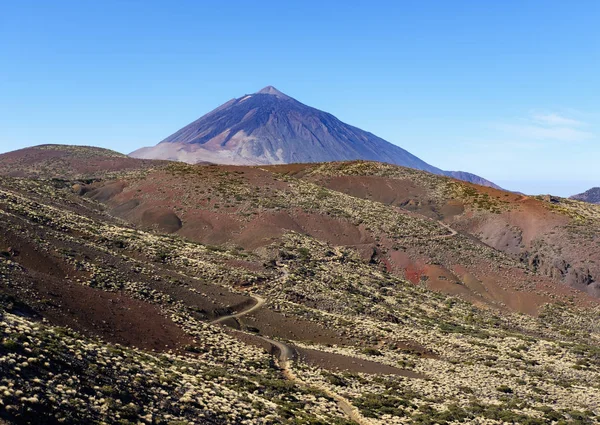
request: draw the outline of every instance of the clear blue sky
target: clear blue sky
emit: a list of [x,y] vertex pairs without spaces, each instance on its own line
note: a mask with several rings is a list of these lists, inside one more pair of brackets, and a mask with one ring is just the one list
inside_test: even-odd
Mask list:
[[227,100],[271,85],[307,104],[332,113],[344,121],[377,134],[441,168],[474,172],[507,188],[532,193],[574,194],[600,182],[600,1],[361,1],[226,1],[118,1],[50,1],[0,0],[0,152],[43,143],[87,144],[107,147],[126,153],[142,146],[152,145]]

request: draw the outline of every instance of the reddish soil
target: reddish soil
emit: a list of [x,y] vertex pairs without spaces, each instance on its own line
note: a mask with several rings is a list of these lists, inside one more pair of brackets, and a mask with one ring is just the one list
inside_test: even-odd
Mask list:
[[[184,237],[204,243],[213,244],[233,243],[248,249],[255,249],[269,244],[279,239],[285,232],[292,231],[308,234],[319,239],[338,245],[356,245],[374,243],[374,237],[361,226],[358,227],[346,220],[295,209],[275,212],[271,211],[261,212],[248,218],[241,217],[236,209],[222,207],[215,209],[214,199],[204,189],[225,179],[220,173],[226,173],[233,178],[241,179],[255,187],[286,189],[286,183],[275,180],[271,174],[256,168],[206,166],[197,168],[204,172],[205,181],[202,192],[189,191],[191,182],[181,181],[192,177],[187,176],[181,177],[160,171],[151,174],[143,181],[127,182],[93,185],[93,189],[87,191],[86,196],[110,204],[112,213],[133,223],[165,232],[176,232]],[[217,182],[211,181],[218,177]]]
[[[263,167],[215,166],[182,167],[180,171],[153,170],[146,178],[110,183],[102,182],[78,189],[89,197],[107,203],[113,214],[143,227],[180,235],[207,244],[233,244],[254,250],[278,240],[288,230],[304,233],[335,245],[342,245],[355,248],[365,260],[376,260],[389,271],[399,274],[416,284],[426,281],[431,288],[463,297],[475,303],[533,313],[552,294],[559,294],[563,289],[552,289],[552,283],[566,283],[591,293],[596,286],[585,284],[585,269],[579,271],[580,265],[589,267],[591,275],[600,277],[600,262],[589,262],[575,254],[584,252],[586,258],[600,258],[600,248],[590,243],[567,245],[561,228],[570,222],[568,218],[550,210],[539,200],[486,187],[469,185],[475,191],[501,203],[508,202],[510,208],[500,214],[475,213],[471,205],[461,200],[450,200],[438,206],[430,197],[431,188],[416,181],[373,176],[306,176],[314,167],[313,163]],[[546,243],[562,247],[561,258],[548,257],[542,271],[548,277],[536,278],[546,288],[544,294],[522,295],[538,284],[520,271],[496,271],[492,260],[487,264],[459,264],[453,260],[453,253],[440,251],[443,247],[434,248],[440,252],[395,252],[386,236],[374,234],[343,219],[296,209],[262,211],[247,202],[229,205],[234,196],[227,202],[212,194],[217,187],[234,188],[245,187],[263,197],[269,197],[273,190],[286,191],[289,184],[272,173],[286,174],[299,178],[307,178],[334,190],[395,206],[410,214],[444,219],[455,229],[478,238],[484,243],[518,258],[529,250],[534,242],[544,236]],[[569,275],[553,268],[552,261],[564,259],[568,264]],[[445,266],[428,266],[432,256],[444,259]],[[455,272],[458,265],[466,268],[464,273]],[[33,155],[59,155],[41,151]]]
[[[67,326],[75,330],[91,336],[97,336],[114,343],[161,351],[176,348],[192,341],[180,328],[161,314],[157,307],[132,298],[120,292],[105,292],[73,282],[78,273],[54,256],[40,251],[19,236],[4,228],[0,233],[0,246],[9,246],[20,253],[11,259],[25,268],[19,275],[18,280],[2,285],[2,292],[14,296],[30,305],[36,313],[58,326]],[[78,274],[82,279],[84,274]]]
[[[117,279],[134,282],[140,281],[172,297],[194,307],[200,318],[211,318],[246,301],[247,297],[233,293],[211,282],[205,282],[180,275],[176,269],[147,257],[143,252],[134,252],[123,249],[121,253],[147,267],[154,265],[156,273],[150,278],[132,270],[131,263],[97,249],[91,244],[81,244],[75,241],[81,235],[71,234],[74,239],[62,238],[60,234],[39,226],[31,225],[18,217],[7,216],[0,224],[0,251],[15,251],[19,253],[10,259],[24,268],[11,273],[11,280],[0,284],[0,293],[11,296],[18,302],[14,305],[21,313],[46,318],[54,325],[67,326],[90,336],[97,336],[110,342],[160,351],[172,349],[176,350],[191,343],[191,338],[185,333],[154,305],[131,297],[121,292],[107,292],[80,284],[76,280],[87,281],[90,277],[87,272],[78,271],[66,260],[70,258],[91,261],[117,273]],[[51,252],[46,251],[36,244],[37,240],[45,241],[53,247]],[[71,208],[84,213],[89,212],[76,204],[68,204]],[[246,267],[257,268],[262,266],[246,261]],[[29,233],[19,232],[19,226],[25,226]],[[191,292],[188,288],[193,288],[198,292]],[[0,202],[0,208],[7,207]]]
[[[122,191],[118,186],[108,185],[107,190],[115,194],[107,200],[114,214],[145,227],[176,233],[190,239],[209,244],[235,244],[247,249],[254,250],[276,241],[287,231],[304,233],[332,244],[355,248],[364,260],[378,260],[383,267],[406,278],[416,284],[426,281],[430,288],[463,297],[479,305],[533,313],[548,299],[546,295],[526,297],[522,295],[531,279],[516,272],[510,275],[514,282],[504,283],[507,271],[495,272],[494,261],[476,266],[455,262],[453,253],[440,246],[433,248],[437,252],[395,251],[391,247],[395,244],[384,235],[375,234],[342,218],[296,209],[262,211],[244,202],[235,207],[211,195],[212,188],[231,184],[235,187],[243,186],[268,197],[272,190],[286,191],[288,183],[275,177],[271,172],[303,177],[313,166],[309,164],[294,164],[283,166],[255,167],[215,166],[191,167],[182,175],[162,171],[152,172],[145,180],[127,181]],[[451,200],[438,206],[427,197],[431,189],[406,179],[395,179],[371,176],[347,176],[329,177],[310,175],[310,179],[327,187],[356,196],[394,205],[406,214],[437,219],[445,218],[453,228],[518,258],[531,241],[553,231],[568,222],[566,218],[551,211],[538,200],[486,187],[470,185],[473,189],[496,200],[510,203],[511,209],[500,214],[474,214],[471,206],[460,200]],[[452,270],[457,266],[465,266],[468,274],[480,278],[462,279]],[[445,268],[428,267],[432,255],[444,259]],[[545,280],[562,284],[560,274],[556,273]],[[503,282],[501,291],[498,282]]]
[[182,225],[181,219],[169,208],[162,208],[152,208],[144,211],[141,218],[141,224],[148,227],[154,227],[158,230],[165,233],[173,233],[181,229]]
[[323,183],[327,188],[341,192],[360,198],[367,199],[390,205],[401,206],[424,195],[425,191],[410,180],[393,179],[377,176],[335,176],[327,178]]
[[[395,242],[385,235],[373,233],[344,219],[293,208],[264,211],[245,198],[239,203],[233,203],[235,190],[243,186],[265,198],[275,190],[287,191],[288,183],[273,176],[272,171],[302,177],[313,165],[293,164],[273,167],[242,167],[216,166],[190,167],[194,172],[182,175],[161,170],[150,172],[147,178],[78,185],[73,191],[106,204],[113,215],[145,228],[178,235],[207,244],[236,244],[252,251],[274,242],[289,230],[310,235],[323,241],[356,249],[363,259],[378,262],[389,271],[405,277],[414,284],[423,284],[434,290],[461,297],[480,307],[516,311],[532,315],[546,302],[571,299],[576,305],[589,306],[596,302],[589,297],[560,283],[562,278],[559,274],[546,276],[530,273],[517,267],[500,266],[494,259],[475,258],[467,264],[458,264],[455,253],[432,241],[418,248],[394,249]],[[247,307],[252,300],[209,282],[184,277],[173,267],[124,248],[120,253],[153,269],[152,278],[135,274],[131,269],[131,263],[84,244],[61,240],[29,223],[25,226],[32,234],[24,235],[13,230],[24,223],[12,218],[0,224],[0,251],[10,247],[20,252],[12,259],[25,268],[12,281],[0,284],[1,292],[12,296],[30,307],[16,312],[45,318],[55,325],[68,326],[87,335],[96,336],[111,342],[153,350],[181,350],[193,340],[154,305],[135,299],[121,292],[106,292],[78,284],[89,277],[66,262],[65,255],[93,260],[130,281],[140,281],[191,307],[199,319],[213,319]],[[568,245],[562,228],[571,222],[568,218],[550,210],[539,200],[473,185],[473,189],[510,203],[510,210],[497,214],[476,211],[466,202],[454,199],[439,205],[433,202],[428,188],[409,180],[364,176],[318,177],[310,179],[331,189],[394,206],[409,215],[443,219],[455,229],[517,258],[543,235],[560,248],[569,261],[600,258],[599,247],[590,243],[580,244],[578,239]],[[94,175],[113,170],[139,169],[154,166],[156,162],[99,156],[85,160],[60,153],[35,150],[0,156],[0,172],[36,175],[62,169],[70,171],[55,176]],[[366,341],[357,341],[338,330],[264,308],[229,324],[234,327],[245,327],[275,338],[313,343],[361,347]],[[371,361],[308,349],[297,349],[299,360],[330,370],[397,375],[423,379],[419,374]],[[238,339],[270,351],[272,346],[256,336],[231,331]],[[250,261],[232,260],[229,265],[262,272],[264,265]],[[86,214],[110,221],[94,203],[77,207]],[[436,356],[408,343],[397,347],[425,356]],[[42,251],[34,240],[48,241],[55,250],[50,253]],[[223,184],[231,199],[225,202],[211,191],[220,193]],[[234,282],[240,287],[246,282]]]

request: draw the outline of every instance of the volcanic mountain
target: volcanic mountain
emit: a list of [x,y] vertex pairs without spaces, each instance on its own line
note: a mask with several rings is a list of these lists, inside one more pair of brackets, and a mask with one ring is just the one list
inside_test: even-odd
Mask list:
[[409,167],[456,178],[481,185],[496,187],[493,183],[467,172],[444,171],[427,163],[403,149],[370,133],[342,122],[333,115],[305,105],[269,85],[256,93],[231,100],[176,132],[155,146],[142,148],[129,154],[134,158],[176,160],[194,164],[204,162],[235,165],[254,165],[322,162],[354,160],[371,160]]
[[584,192],[576,195],[571,196],[570,199],[572,199],[586,202],[596,204],[600,204],[600,187],[594,187]]

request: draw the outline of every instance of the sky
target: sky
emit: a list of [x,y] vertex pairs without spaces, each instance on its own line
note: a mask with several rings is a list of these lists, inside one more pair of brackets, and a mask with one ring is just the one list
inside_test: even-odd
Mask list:
[[128,153],[140,147],[152,145],[226,101],[271,85],[304,103],[334,114],[341,120],[382,137],[440,168],[473,172],[511,190],[567,196],[600,184],[600,1],[474,1],[376,1],[162,1],[56,1],[0,0],[0,152],[46,143],[96,145]]

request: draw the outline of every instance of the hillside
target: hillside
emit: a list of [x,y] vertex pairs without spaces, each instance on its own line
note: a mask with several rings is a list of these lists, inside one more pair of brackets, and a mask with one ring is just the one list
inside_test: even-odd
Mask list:
[[572,199],[586,202],[596,204],[600,204],[600,187],[594,187],[582,193],[574,195],[569,198]]
[[19,177],[69,179],[77,178],[84,179],[105,177],[126,172],[149,168],[158,165],[162,161],[155,161],[135,159],[120,153],[106,149],[88,146],[54,145],[41,145],[0,154],[0,175]]
[[403,149],[370,133],[342,122],[330,114],[305,105],[269,86],[257,92],[231,100],[179,130],[155,146],[142,148],[131,153],[132,157],[139,158],[181,161],[193,164],[201,162],[234,165],[255,165],[341,161],[362,159],[389,163],[423,170],[437,174],[445,175],[480,184],[496,187],[493,183],[467,172],[444,171],[432,166]]
[[193,165],[164,162],[138,162],[139,166],[92,178],[51,178],[82,174],[68,169],[44,168],[36,178],[0,177],[0,398],[0,419],[10,423],[307,424],[439,424],[468,423],[589,424],[598,422],[600,365],[598,300],[527,261],[500,242],[488,242],[474,230],[493,219],[501,223],[537,212],[538,227],[522,227],[523,236],[542,228],[585,241],[584,227],[596,224],[596,207],[573,200],[529,198],[416,170],[372,162],[279,165],[258,167]]
[[[454,294],[459,293],[475,302],[491,301],[525,312],[531,312],[546,301],[544,287],[562,283],[598,296],[598,278],[600,271],[593,259],[600,257],[593,229],[600,228],[598,211],[565,199],[557,203],[465,183],[406,168],[376,163],[362,162],[260,167],[208,166],[196,167],[176,163],[147,173],[144,179],[126,178],[107,184],[96,184],[85,188],[86,196],[107,203],[112,214],[137,224],[179,234],[202,243],[229,244],[255,250],[277,239],[287,231],[302,232],[329,243],[355,248],[365,259],[374,261],[391,272]],[[515,290],[524,286],[532,288],[543,285],[527,295]],[[447,239],[448,228],[459,230],[459,234]],[[538,274],[533,278],[528,274],[532,270]],[[459,286],[450,282],[468,282]]]
[[597,236],[600,232],[600,208],[576,201],[552,196],[532,197],[450,180],[404,168],[372,163],[357,162],[335,165],[324,164],[295,170],[292,175],[350,195],[394,206],[442,221],[460,232],[473,236],[486,245],[504,253],[533,270],[556,281],[578,288],[596,296],[600,296],[600,268],[594,259],[600,258]]

